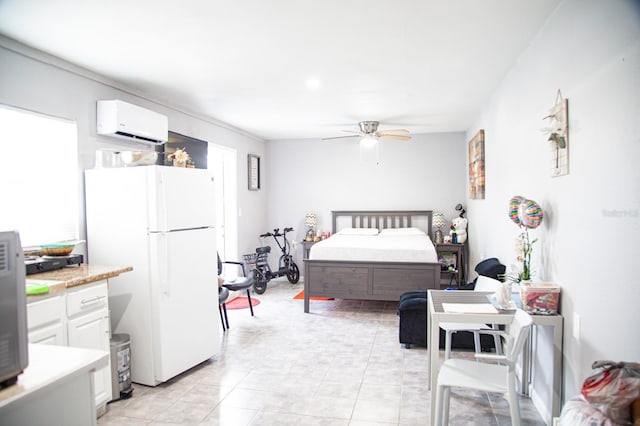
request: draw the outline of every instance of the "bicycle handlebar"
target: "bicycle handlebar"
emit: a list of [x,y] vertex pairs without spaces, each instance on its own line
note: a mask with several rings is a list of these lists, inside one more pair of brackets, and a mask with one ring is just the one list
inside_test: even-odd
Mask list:
[[291,227],[286,227],[288,228],[284,228],[283,233],[278,232],[281,230],[279,228],[275,228],[273,234],[272,232],[268,232],[260,235],[261,238],[272,236],[282,236],[288,232],[295,230]]

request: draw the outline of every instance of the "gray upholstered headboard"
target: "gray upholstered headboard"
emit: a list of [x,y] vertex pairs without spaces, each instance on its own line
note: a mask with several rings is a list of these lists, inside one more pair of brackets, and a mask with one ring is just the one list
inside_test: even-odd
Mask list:
[[362,228],[376,228],[380,229],[391,228],[399,228],[416,227],[421,229],[432,237],[432,210],[419,211],[414,210],[410,211],[332,211],[332,234],[345,227]]

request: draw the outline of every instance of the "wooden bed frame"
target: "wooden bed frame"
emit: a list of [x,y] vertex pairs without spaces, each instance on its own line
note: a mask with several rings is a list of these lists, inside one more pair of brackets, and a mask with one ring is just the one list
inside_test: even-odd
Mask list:
[[[440,263],[398,262],[381,262],[322,260],[306,259],[304,266],[304,312],[309,313],[309,296],[347,299],[398,301],[401,294],[407,291],[434,289],[439,288],[440,278]],[[415,226],[418,217],[426,218],[426,229],[422,229],[432,238],[432,211],[332,211],[332,233],[338,232],[338,218],[350,217],[350,226],[356,228],[405,228]]]

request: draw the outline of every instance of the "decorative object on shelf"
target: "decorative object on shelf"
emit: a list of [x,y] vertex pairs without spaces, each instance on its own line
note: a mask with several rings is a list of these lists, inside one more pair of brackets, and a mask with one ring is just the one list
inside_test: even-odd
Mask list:
[[120,158],[125,166],[130,167],[135,166],[152,165],[156,163],[158,157],[158,153],[154,151],[120,151]]
[[178,148],[172,153],[167,156],[168,160],[171,160],[173,167],[187,167],[187,162],[191,159],[185,148]]
[[532,200],[526,199],[520,196],[515,196],[510,200],[509,213],[509,218],[517,225],[525,230],[516,238],[516,252],[518,255],[517,260],[523,265],[517,270],[505,275],[505,279],[512,283],[518,284],[530,282],[534,273],[531,268],[531,256],[533,249],[533,245],[539,240],[536,238],[531,240],[529,233],[529,229],[534,229],[540,226],[544,217],[543,211],[539,204]]
[[208,169],[208,142],[203,140],[197,139],[193,137],[169,131],[167,143],[155,147],[155,151],[157,152],[160,159],[156,164],[163,164],[166,166],[173,166],[171,155],[176,153],[177,148],[188,153],[189,158],[186,162],[186,167],[192,168]]
[[313,242],[315,238],[315,234],[314,229],[317,225],[318,222],[316,213],[307,213],[305,219],[304,225],[308,228],[306,235],[305,241],[312,242]]
[[441,227],[445,225],[445,218],[443,213],[439,212],[434,212],[432,216],[433,226],[437,228],[434,235],[434,239],[436,244],[443,243],[443,235]]
[[469,198],[474,199],[485,199],[485,175],[484,130],[480,129],[476,135],[469,141],[469,162],[468,166],[469,180]]
[[460,212],[459,215],[459,217],[463,218],[466,211],[463,206],[463,205],[459,203],[455,206],[455,210]]
[[541,129],[548,137],[547,141],[550,142],[551,156],[551,173],[552,177],[567,175],[569,171],[568,144],[568,100],[563,98],[560,89],[558,89],[555,102],[548,115],[543,118],[543,120],[548,120],[547,126]]
[[467,230],[468,221],[466,218],[458,217],[452,220],[451,230],[450,233],[452,237],[452,243],[465,244],[467,237],[467,233],[466,228]]
[[252,154],[248,154],[248,190],[259,190],[261,185],[260,176],[260,157]]

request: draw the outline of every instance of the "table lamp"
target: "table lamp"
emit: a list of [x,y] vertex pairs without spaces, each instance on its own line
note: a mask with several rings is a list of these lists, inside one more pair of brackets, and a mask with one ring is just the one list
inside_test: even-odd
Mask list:
[[306,236],[306,241],[313,241],[314,239],[314,229],[317,225],[317,214],[313,213],[307,213],[306,215],[304,224],[308,228]]
[[435,244],[439,244],[443,243],[443,234],[440,228],[445,225],[445,219],[444,214],[439,212],[434,212],[432,218],[433,222],[433,226],[437,228],[435,232]]

